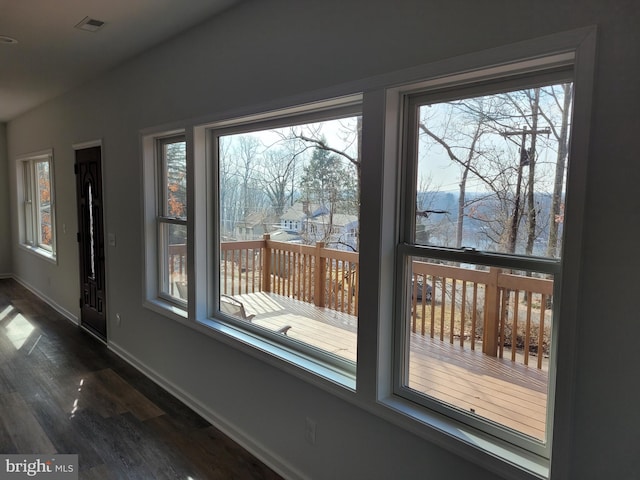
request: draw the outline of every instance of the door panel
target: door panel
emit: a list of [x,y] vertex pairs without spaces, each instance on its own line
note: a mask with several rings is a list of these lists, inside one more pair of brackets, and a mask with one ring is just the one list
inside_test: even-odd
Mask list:
[[80,263],[80,281],[81,293],[80,297],[81,317],[81,325],[106,340],[106,307],[105,264],[101,162],[101,147],[97,146],[84,149],[76,150],[76,177],[78,216],[78,235]]

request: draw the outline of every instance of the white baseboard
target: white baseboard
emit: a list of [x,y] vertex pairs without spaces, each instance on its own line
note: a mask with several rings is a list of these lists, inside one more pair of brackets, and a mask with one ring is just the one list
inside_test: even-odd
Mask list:
[[63,307],[58,304],[53,300],[49,297],[38,290],[16,275],[10,276],[14,279],[24,287],[50,306],[60,314],[68,320],[76,325],[80,324],[79,323],[78,317],[67,310]]
[[188,393],[149,367],[132,355],[112,342],[108,342],[108,348],[161,387],[173,395],[209,422],[284,478],[289,479],[298,479],[303,480],[309,478],[289,465],[263,445],[255,442],[252,438],[228,422],[218,414]]
[[13,278],[13,275],[9,273],[3,273],[5,274],[0,273],[0,279],[6,279]]

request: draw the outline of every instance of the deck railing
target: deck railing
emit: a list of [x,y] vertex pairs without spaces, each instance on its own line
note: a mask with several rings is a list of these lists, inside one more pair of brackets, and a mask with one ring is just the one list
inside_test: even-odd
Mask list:
[[187,264],[186,266],[187,244],[170,244],[168,250],[169,260],[168,264],[169,268],[169,294],[173,296],[179,296],[178,287],[178,282],[186,282]]
[[536,355],[536,367],[540,369],[546,368],[545,358],[548,354],[551,338],[551,332],[553,280],[509,273],[495,267],[484,271],[417,261],[413,261],[413,269],[411,323],[412,332],[425,335],[475,350],[479,343],[483,353],[502,358],[506,355],[513,360],[529,365],[531,356]]
[[[418,261],[413,261],[413,268],[410,320],[412,333],[434,338],[474,350],[479,349],[487,355],[509,358],[529,366],[532,356],[536,356],[535,367],[545,370],[550,343],[553,280],[526,276],[491,268],[485,271]],[[357,253],[327,248],[320,242],[313,246],[273,241],[266,234],[262,240],[230,242],[221,242],[221,258],[220,283],[221,293],[229,296],[265,291],[357,316],[359,288],[359,262]],[[169,255],[183,255],[182,250],[170,250]],[[171,265],[183,265],[181,260],[171,260]]]
[[221,292],[226,295],[236,295],[261,291],[270,292],[353,315],[358,315],[358,290],[359,274],[357,253],[326,248],[321,241],[314,246],[272,241],[267,234],[263,240],[221,243]]

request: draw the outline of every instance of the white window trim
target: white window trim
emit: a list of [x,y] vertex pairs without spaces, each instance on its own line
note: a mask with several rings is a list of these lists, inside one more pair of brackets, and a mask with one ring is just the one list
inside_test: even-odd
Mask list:
[[163,210],[166,206],[168,200],[165,196],[166,190],[167,175],[164,154],[161,150],[166,144],[171,143],[179,139],[186,142],[184,133],[173,135],[167,135],[155,138],[154,144],[155,150],[156,186],[157,195],[156,202],[156,213],[155,220],[156,224],[157,240],[156,244],[158,253],[157,258],[158,265],[157,284],[157,295],[160,300],[174,305],[178,310],[186,310],[187,306],[187,300],[180,299],[173,297],[167,293],[169,287],[166,283],[166,271],[168,248],[164,243],[162,232],[162,225],[179,225],[187,227],[188,223],[187,216],[181,217],[169,217]]
[[[561,279],[562,259],[545,258],[487,251],[460,250],[419,245],[410,241],[403,243],[402,236],[410,236],[408,231],[400,233],[401,240],[397,250],[397,294],[396,315],[399,320],[395,326],[396,351],[396,363],[394,389],[396,394],[426,406],[496,436],[548,459],[550,455],[550,442],[537,441],[519,433],[491,423],[480,417],[461,413],[459,409],[453,409],[442,402],[417,393],[404,385],[403,374],[401,368],[404,358],[403,352],[407,349],[405,331],[406,307],[401,300],[405,291],[401,285],[407,273],[406,260],[412,256],[441,259],[466,263],[524,270],[552,274],[555,279]],[[496,78],[489,84],[478,88],[472,85],[480,96],[513,88],[525,88],[541,80],[561,83],[573,80],[572,70],[565,68],[555,71],[563,64],[555,57],[548,57],[549,63],[553,71],[550,75],[536,67],[533,75],[522,78],[514,83],[512,70],[519,74],[521,69],[519,63],[504,67],[504,74]],[[431,101],[440,102],[443,95],[436,90],[441,86],[439,81],[434,89],[427,85],[424,90],[414,95],[421,104],[427,97]],[[549,383],[546,426],[546,437],[550,440],[550,429],[553,417],[553,389]],[[467,95],[467,78],[463,85],[449,84],[445,98],[457,98],[456,91],[461,95]],[[557,305],[553,310],[553,326],[555,330],[552,336],[556,339],[558,325],[560,321]],[[403,198],[405,221],[413,205],[413,200]],[[560,298],[560,281],[555,281],[554,286],[556,299]],[[413,98],[412,94],[399,93],[401,99],[399,104],[405,104],[404,99]],[[402,189],[403,197],[411,190],[405,178]],[[573,58],[566,57],[567,67],[573,66]],[[414,227],[408,223],[401,226],[401,230]],[[403,158],[403,162],[412,162],[413,158]],[[554,369],[555,357],[550,357],[554,360],[549,368]],[[403,152],[404,157],[412,154],[408,152]],[[406,124],[404,128],[416,128]],[[480,78],[485,79],[481,71]]]
[[[190,298],[187,315],[156,302],[149,280],[149,254],[145,252],[145,306],[186,326],[309,383],[506,479],[571,478],[570,459],[573,411],[573,381],[575,377],[575,345],[580,285],[581,227],[583,220],[595,54],[596,27],[586,27],[420,66],[267,103],[214,114],[179,126],[143,132],[143,162],[148,165],[145,145],[150,136],[185,131],[187,139],[188,208],[189,212],[188,239]],[[395,248],[397,243],[397,159],[400,146],[397,131],[399,94],[422,89],[426,83],[474,76],[479,70],[489,74],[491,65],[498,74],[507,66],[529,58],[527,70],[554,55],[561,62],[574,58],[573,126],[569,157],[574,158],[568,180],[577,186],[568,202],[564,241],[572,249],[564,249],[563,274],[560,280],[563,299],[560,314],[562,318],[554,344],[557,367],[550,377],[550,384],[555,385],[555,399],[550,460],[481,432],[393,394],[393,337]],[[211,219],[213,201],[210,166],[206,160],[211,147],[207,129],[243,117],[258,121],[274,111],[295,105],[292,110],[325,99],[352,95],[363,91],[363,155],[369,165],[362,172],[362,202],[368,205],[361,212],[361,237],[369,240],[361,244],[361,288],[372,301],[361,304],[359,317],[367,327],[359,329],[357,383],[351,378],[299,355],[210,317],[210,300],[206,283],[214,274],[211,259],[212,252],[207,237],[213,238]],[[145,166],[143,201],[155,187]],[[143,226],[145,237],[144,251],[154,240],[148,238],[149,229]],[[145,225],[149,226],[148,205],[145,201]],[[195,202],[196,195],[206,196],[206,202]]]
[[[56,205],[53,153],[52,149],[40,151],[18,156],[16,162],[18,205],[19,246],[24,250],[37,255],[52,263],[57,264]],[[37,202],[35,198],[37,192],[35,164],[44,161],[48,162],[49,167],[51,223],[52,244],[50,249],[43,246],[36,242],[38,226]],[[30,203],[29,208],[32,216],[31,225],[27,225],[26,212],[26,202]],[[32,240],[27,239],[27,229],[31,230]],[[31,195],[31,200],[26,199],[27,194]],[[28,181],[30,186],[25,186]],[[27,167],[29,172],[25,174]]]
[[[362,94],[354,94],[347,96],[286,108],[273,110],[266,113],[231,118],[198,126],[196,130],[206,139],[206,143],[209,147],[203,152],[205,160],[194,162],[198,165],[206,164],[209,170],[196,176],[206,178],[205,190],[208,196],[207,202],[209,214],[203,217],[199,212],[194,213],[196,221],[192,223],[196,226],[206,226],[206,233],[196,231],[195,235],[208,236],[206,258],[210,258],[207,274],[195,271],[194,275],[206,276],[206,283],[196,282],[195,294],[201,299],[206,299],[206,309],[193,313],[199,323],[217,330],[221,329],[227,332],[239,331],[244,333],[254,340],[256,348],[264,350],[295,364],[316,366],[312,371],[341,384],[346,388],[351,389],[355,387],[356,364],[351,362],[285,337],[257,328],[251,324],[226,316],[218,310],[218,297],[213,293],[219,291],[219,243],[218,231],[219,213],[216,207],[218,195],[217,162],[217,137],[220,136],[314,122],[346,116],[360,114],[362,105]],[[195,262],[194,269],[204,270],[200,262]],[[204,203],[194,199],[193,203],[197,205]]]
[[[187,318],[187,303],[170,299],[162,293],[162,286],[160,277],[161,269],[159,264],[161,248],[159,234],[159,203],[161,194],[160,189],[160,171],[158,145],[163,139],[185,135],[185,129],[173,127],[158,130],[155,129],[143,132],[141,136],[142,178],[142,198],[144,219],[143,232],[142,258],[144,259],[143,282],[145,292],[143,306],[160,314],[180,322],[185,322]],[[187,148],[187,164],[189,152]]]

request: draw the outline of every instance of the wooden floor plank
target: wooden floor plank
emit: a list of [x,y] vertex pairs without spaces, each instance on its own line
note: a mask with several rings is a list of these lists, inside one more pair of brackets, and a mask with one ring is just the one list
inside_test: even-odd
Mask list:
[[117,478],[109,469],[104,463],[99,465],[83,471],[79,472],[79,480],[117,480]]
[[120,406],[121,413],[130,412],[136,416],[139,420],[144,420],[164,414],[165,413],[150,400],[126,382],[116,373],[111,369],[104,369],[94,373],[93,377],[98,385],[102,387],[106,395],[110,396],[114,402]]
[[4,432],[7,434],[18,453],[25,454],[41,454],[56,453],[55,448],[41,426],[38,422],[27,404],[19,393],[16,392],[0,395],[0,411],[2,414],[0,418],[0,423],[2,423]]
[[[78,430],[73,411],[73,397],[65,396],[61,393],[60,385],[64,385],[64,381],[41,383],[36,389],[30,388],[26,401],[34,415],[51,441],[57,453],[70,453],[77,454],[82,460],[82,468],[90,469],[105,462],[96,450],[92,434],[87,438]],[[71,398],[71,401],[61,401],[62,398]]]
[[265,479],[276,480],[281,478],[253,456],[238,446],[181,402],[109,351],[104,345],[69,322],[13,280],[0,279],[0,452],[21,454],[36,453],[66,453],[79,455],[79,478],[89,480],[163,479],[172,480],[234,479],[241,480]]

